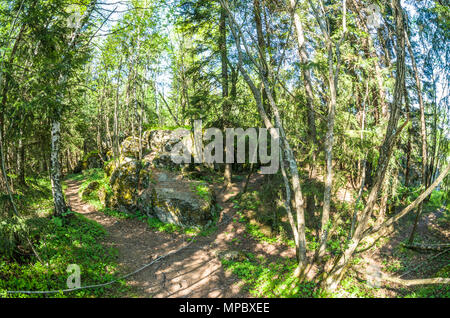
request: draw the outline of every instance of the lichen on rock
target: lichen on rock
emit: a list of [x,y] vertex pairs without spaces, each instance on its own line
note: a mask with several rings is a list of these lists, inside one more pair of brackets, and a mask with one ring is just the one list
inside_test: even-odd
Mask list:
[[142,154],[143,156],[149,152],[148,145],[148,140],[144,138],[140,139],[139,137],[131,136],[128,137],[124,139],[124,140],[121,144],[121,149],[120,151],[123,156],[133,158],[138,158],[139,156],[140,149],[142,148]]
[[147,167],[143,166],[142,162],[134,160],[125,160],[116,166],[118,167],[113,168],[109,180],[109,184],[111,191],[105,194],[105,205],[110,208],[113,208],[126,213],[134,213],[137,209],[137,200],[143,189],[147,188],[151,181],[151,169],[146,169]]

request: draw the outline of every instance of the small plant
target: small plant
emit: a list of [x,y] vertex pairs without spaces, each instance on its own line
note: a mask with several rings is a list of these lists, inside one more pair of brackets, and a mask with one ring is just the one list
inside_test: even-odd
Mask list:
[[295,298],[324,297],[325,293],[319,289],[317,285],[313,283],[299,283],[293,274],[296,267],[296,262],[292,259],[281,259],[275,263],[271,263],[267,264],[263,256],[256,257],[250,253],[246,253],[247,259],[243,261],[234,261],[222,259],[223,266],[244,281],[246,287],[253,297],[278,298]]
[[156,230],[160,232],[164,232],[171,233],[178,232],[182,231],[182,228],[177,226],[173,224],[165,223],[156,218],[154,218],[148,217],[146,221],[149,227]]
[[195,189],[196,190],[196,194],[200,197],[205,200],[208,200],[210,197],[211,196],[209,188],[206,184],[200,184],[202,185],[197,185]]
[[384,270],[387,270],[385,271],[393,273],[397,272],[402,269],[403,266],[402,265],[400,261],[396,259],[390,260],[386,260],[386,259],[382,261],[383,267],[384,265]]

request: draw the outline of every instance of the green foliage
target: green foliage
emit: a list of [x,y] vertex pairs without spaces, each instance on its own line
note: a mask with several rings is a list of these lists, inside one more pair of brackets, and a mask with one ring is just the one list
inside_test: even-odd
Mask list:
[[[103,283],[114,280],[117,269],[116,259],[117,255],[117,250],[103,246],[102,242],[106,233],[104,229],[96,223],[87,219],[80,215],[76,214],[68,218],[66,225],[58,224],[46,218],[39,220],[46,225],[39,228],[40,239],[35,243],[37,252],[44,263],[39,262],[34,256],[24,259],[20,262],[10,260],[3,255],[0,258],[0,290],[50,290],[67,289],[66,282],[68,275],[66,269],[69,264],[78,264],[81,269],[81,279],[82,285],[87,285]],[[65,294],[48,295],[47,297],[86,297],[112,295],[124,290],[124,282],[120,282],[118,290],[117,286],[94,289],[87,289]],[[10,297],[44,297],[37,295],[11,294]]]
[[431,207],[436,208],[441,208],[443,203],[445,203],[448,199],[449,194],[448,193],[447,191],[440,190],[438,191],[433,191],[430,196],[429,202],[428,203]]
[[175,125],[177,126],[164,126],[158,125],[147,124],[143,125],[143,131],[161,130],[168,130],[173,131],[177,129],[183,129],[192,130],[192,127],[188,125],[181,126]]
[[0,255],[4,255],[8,258],[14,258],[21,257],[21,255],[30,253],[30,247],[29,238],[33,236],[39,236],[38,230],[39,226],[39,217],[49,216],[53,210],[53,204],[50,183],[47,178],[26,178],[26,185],[17,189],[13,197],[17,207],[20,217],[13,215],[8,195],[1,196],[0,200],[4,208],[0,212]]
[[255,239],[259,241],[270,243],[275,243],[279,241],[279,238],[275,237],[269,237],[262,232],[258,226],[259,225],[247,223],[246,226],[246,231]]
[[384,270],[388,272],[394,273],[400,271],[403,267],[403,266],[400,261],[396,259],[392,260],[384,259],[382,262],[383,267],[384,265]]
[[[81,184],[79,189],[79,193],[83,199],[83,200],[87,201],[93,205],[99,207],[98,190],[102,188],[106,189],[106,191],[110,191],[109,181],[104,170],[99,168],[96,169],[91,169],[83,171],[82,175],[74,176],[73,180],[83,180],[82,184]],[[99,184],[96,188],[86,191],[90,185],[94,183]]]
[[[338,256],[346,246],[353,212],[363,210],[376,176],[388,122],[383,106],[389,110],[397,77],[395,34],[395,15],[388,2],[375,1],[382,9],[384,24],[375,32],[363,30],[364,18],[349,10],[346,19],[348,31],[339,46],[329,51],[317,22],[309,19],[310,9],[307,3],[299,2],[297,12],[308,33],[305,39],[306,61],[299,60],[297,37],[292,36],[292,15],[275,1],[259,1],[260,9],[251,1],[230,1],[230,11],[242,27],[247,43],[242,61],[238,64],[237,39],[230,33],[232,18],[225,18],[225,29],[220,26],[221,17],[220,2],[204,0],[146,1],[139,0],[125,1],[126,9],[114,14],[114,21],[102,21],[111,13],[107,4],[98,3],[78,35],[67,22],[73,6],[86,13],[88,1],[61,0],[41,1],[8,0],[0,2],[0,77],[2,136],[7,174],[21,218],[12,217],[9,196],[0,192],[0,253],[10,261],[29,260],[31,253],[27,238],[37,243],[46,232],[32,222],[48,221],[46,225],[57,229],[68,228],[75,217],[69,212],[61,217],[46,218],[53,210],[49,179],[36,177],[49,173],[51,125],[55,118],[61,125],[61,150],[59,154],[63,176],[72,170],[75,161],[97,155],[109,160],[118,151],[116,143],[140,130],[190,128],[194,120],[203,119],[205,127],[263,127],[253,90],[248,81],[253,81],[257,90],[272,91],[278,110],[268,104],[269,96],[260,96],[271,123],[280,123],[300,167],[314,168],[315,175],[299,171],[305,205],[307,249],[312,252],[318,248],[315,230],[319,228],[324,189],[322,179],[324,160],[323,144],[332,121],[328,119],[332,89],[328,77],[328,70],[336,70],[337,97],[334,123],[333,150],[332,220],[326,226],[330,231],[327,249],[329,256]],[[449,8],[438,1],[402,1],[412,52],[406,52],[403,114],[398,127],[408,118],[408,123],[395,141],[387,171],[385,193],[379,195],[388,198],[387,218],[416,198],[421,190],[421,116],[417,108],[419,93],[415,82],[412,56],[416,59],[423,95],[429,166],[434,177],[449,161],[448,109],[449,95],[445,89],[448,77]],[[265,178],[261,187],[236,199],[237,222],[244,222],[249,237],[271,244],[282,242],[292,246],[292,232],[286,215],[284,184],[279,174]],[[214,223],[206,229],[182,229],[141,214],[131,215],[105,208],[98,198],[99,190],[110,193],[108,181],[100,168],[69,177],[82,183],[79,196],[103,213],[120,218],[138,218],[157,231],[209,235],[218,228]],[[438,208],[443,229],[450,223],[449,175],[425,205],[424,213]],[[323,13],[317,18],[327,25],[332,41],[338,41],[342,34],[342,7],[338,1],[324,1]],[[346,188],[356,199],[363,159],[367,161],[366,182],[361,200],[357,204],[337,198],[337,191]],[[366,292],[352,280],[345,282],[348,294],[362,296]],[[257,10],[262,12],[262,35],[255,31]],[[193,189],[202,199],[208,195],[206,185]],[[268,66],[267,83],[262,82],[264,74],[255,65]],[[313,80],[311,97],[305,84],[308,76],[307,70]],[[218,175],[201,176],[207,182],[220,182]],[[398,271],[398,264],[386,264],[386,271]],[[394,226],[402,226],[410,217],[405,217]],[[410,171],[408,185],[405,179],[405,171]],[[257,47],[263,39],[266,47]],[[376,212],[368,223],[375,222]],[[417,296],[428,293],[418,290]],[[313,126],[316,137],[310,135]]]
[[24,219],[14,216],[10,218],[0,219],[0,254],[8,258],[12,258],[14,254],[20,252],[18,249],[20,245],[26,245],[27,243],[26,239],[29,234],[28,228]]
[[354,298],[373,298],[374,294],[372,288],[362,282],[356,280],[356,278],[350,275],[348,277],[344,278],[341,282],[340,286],[340,290],[333,296],[342,296]]
[[210,198],[211,194],[209,187],[205,184],[200,184],[202,185],[198,185],[195,187],[195,191],[198,196],[205,200],[207,200]]
[[[402,297],[409,298],[450,298],[450,284],[436,284],[438,285],[433,285],[415,288],[411,291],[407,292],[407,294]],[[435,275],[435,277],[450,278],[450,265],[446,265],[438,271]]]
[[165,223],[156,218],[147,218],[147,221],[146,221],[150,228],[151,228],[160,232],[174,233],[175,232],[183,231],[181,228],[173,224]]
[[[112,280],[117,269],[116,257],[118,252],[114,249],[107,248],[102,245],[106,231],[98,224],[70,211],[59,217],[52,216],[52,200],[49,180],[44,178],[27,178],[27,187],[18,192],[21,200],[20,209],[21,217],[0,218],[0,290],[50,290],[67,289],[66,282],[68,275],[65,270],[69,264],[78,264],[81,268],[81,280],[83,285],[102,283]],[[68,294],[52,294],[47,297],[86,297],[112,295],[124,290],[124,283],[120,282],[118,290],[116,285],[112,287],[79,291]],[[16,294],[7,297],[45,297],[42,295],[26,295]],[[30,243],[35,247],[33,252]]]
[[280,258],[276,263],[268,263],[263,258],[256,259],[253,254],[247,254],[247,259],[243,261],[238,261],[222,260],[223,266],[245,282],[245,286],[253,297],[276,298],[301,298],[326,297],[325,293],[319,289],[317,285],[313,283],[305,283],[299,284],[293,273],[296,267],[296,260]]

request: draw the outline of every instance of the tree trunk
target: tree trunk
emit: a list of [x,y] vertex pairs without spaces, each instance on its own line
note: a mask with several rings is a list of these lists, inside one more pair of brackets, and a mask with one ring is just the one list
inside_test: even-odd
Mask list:
[[[230,103],[228,99],[229,94],[228,83],[227,51],[226,36],[226,13],[224,8],[220,8],[220,12],[219,35],[220,33],[219,42],[219,47],[221,58],[221,68],[222,90],[222,94],[223,128],[228,127],[229,123],[225,121],[229,118],[230,108]],[[225,163],[224,179],[226,187],[228,187],[231,185],[232,171],[232,167],[231,163]],[[226,148],[224,154],[226,157]]]
[[[301,71],[306,93],[307,118],[308,122],[308,132],[311,144],[317,146],[316,134],[317,135],[316,129],[314,107],[313,108],[314,95],[312,87],[311,72],[307,65],[309,61],[305,45],[305,41],[303,29],[300,18],[296,10],[296,0],[290,0],[290,8],[293,12],[294,23],[297,37],[298,51],[299,56],[301,65]],[[315,152],[313,152],[313,163],[315,160]]]
[[20,134],[18,154],[18,180],[19,184],[24,185],[25,185],[25,150],[23,134],[22,130],[21,129]]
[[[412,63],[415,79],[416,88],[418,93],[420,112],[421,133],[422,149],[422,184],[426,189],[427,185],[427,137],[425,117],[425,108],[422,95],[421,83],[414,55],[409,39],[408,35],[405,31],[405,37],[408,50]],[[423,202],[418,207],[413,227],[409,239],[409,244],[413,243],[418,222],[422,213],[423,207]]]
[[[262,26],[261,5],[261,0],[253,0],[253,10],[256,29],[257,33],[258,51],[261,63],[261,70],[263,79],[268,79],[268,67],[266,57],[266,45]],[[267,93],[264,88],[261,88],[262,92],[262,102],[267,115],[268,115],[269,119],[271,118],[271,113],[270,109],[268,105],[267,97]],[[264,86],[263,81],[261,81],[261,85]]]
[[319,252],[319,256],[323,256],[325,252],[326,244],[328,233],[329,222],[331,203],[331,195],[333,180],[333,155],[332,153],[334,141],[334,127],[336,103],[336,88],[335,75],[333,69],[333,52],[331,44],[329,42],[328,52],[329,74],[328,78],[330,94],[329,106],[328,107],[327,129],[325,141],[325,148],[326,174],[324,180],[325,185],[322,217],[321,224],[321,241]]
[[366,205],[359,219],[359,223],[351,240],[349,245],[337,259],[331,269],[323,283],[323,287],[331,291],[336,289],[347,269],[354,252],[363,238],[376,201],[383,183],[391,156],[397,139],[402,129],[406,123],[398,129],[398,123],[401,113],[400,111],[402,104],[404,92],[405,60],[405,47],[403,11],[400,4],[400,0],[392,0],[391,3],[395,19],[397,41],[396,50],[397,54],[396,67],[397,71],[394,90],[393,101],[384,142],[381,146],[377,169],[375,173],[375,181],[370,192]]
[[[240,28],[230,11],[226,0],[220,0],[221,4],[225,7],[229,19],[230,27],[236,42],[236,47],[238,55],[238,67],[250,89],[255,99],[258,111],[265,126],[269,129],[273,137],[280,140],[281,152],[284,153],[284,160],[279,164],[284,165],[286,161],[290,174],[290,184],[285,182],[286,194],[290,195],[292,185],[293,197],[293,206],[296,212],[296,224],[292,223],[291,225],[294,235],[297,236],[296,245],[296,251],[298,262],[298,266],[295,275],[303,278],[307,268],[306,247],[306,233],[303,194],[301,188],[298,166],[293,152],[287,139],[277,106],[272,96],[268,81],[260,74],[260,79],[262,80],[275,121],[275,127],[278,128],[278,133],[274,128],[265,110],[260,90],[257,87],[243,66],[243,57],[241,45],[241,39],[248,52],[248,46]],[[262,73],[263,69],[262,62],[258,63],[255,59],[252,59],[255,66]],[[289,212],[291,203],[287,200],[287,211]]]
[[54,212],[55,216],[60,216],[67,211],[67,208],[63,193],[61,182],[61,168],[59,160],[60,149],[61,133],[61,127],[60,120],[59,116],[52,121],[51,136],[51,184],[55,210]]

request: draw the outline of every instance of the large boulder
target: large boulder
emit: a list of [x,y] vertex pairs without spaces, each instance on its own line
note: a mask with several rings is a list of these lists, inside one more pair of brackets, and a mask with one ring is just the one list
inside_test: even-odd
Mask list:
[[203,182],[183,179],[181,175],[177,175],[166,171],[155,171],[155,177],[156,183],[150,185],[148,189],[144,190],[141,196],[141,206],[146,201],[151,204],[152,214],[163,222],[177,225],[183,227],[199,227],[207,225],[213,220],[214,214],[214,193],[210,186]]
[[85,170],[97,168],[103,168],[103,162],[101,156],[100,156],[98,151],[91,151],[84,156],[82,160],[80,160],[75,168],[74,167],[73,173],[79,173]]
[[148,150],[148,143],[147,139],[143,138],[142,137],[141,142],[139,137],[132,136],[128,136],[130,137],[125,138],[123,142],[121,144],[121,154],[126,157],[134,158],[138,158],[139,156],[140,147],[142,147],[142,155],[146,155],[149,151]]
[[192,158],[190,154],[193,142],[190,134],[183,138],[177,131],[165,130],[153,130],[151,131],[147,131],[144,135],[149,139],[147,139],[150,151],[143,159],[147,162],[151,163],[154,167],[171,170],[179,170],[189,165],[190,164],[179,164],[174,162],[172,158],[172,151],[174,150],[174,146],[182,142],[188,150],[192,162]]
[[169,223],[184,227],[202,227],[207,225],[213,220],[215,209],[214,194],[212,188],[204,182],[184,179],[182,175],[170,171],[154,168],[149,165],[140,168],[138,161],[130,160],[125,160],[111,173],[109,185],[111,190],[99,189],[97,192],[100,200],[108,207],[126,213],[134,213],[139,212],[148,216],[155,217],[165,223]]
[[128,158],[118,163],[111,162],[107,168],[114,167],[106,172],[110,174],[109,186],[110,190],[105,193],[101,192],[99,196],[101,201],[103,201],[108,208],[112,208],[127,213],[134,213],[137,209],[137,200],[142,191],[148,187],[152,179],[152,171],[146,167],[139,161],[138,161]]
[[185,164],[183,163],[179,164],[174,162],[170,153],[166,152],[161,152],[163,153],[154,153],[152,156],[151,160],[152,164],[154,167],[173,171],[183,171],[189,168],[190,164]]
[[180,141],[180,138],[174,137],[175,135],[173,131],[169,130],[153,130],[144,132],[144,137],[148,143],[149,147],[152,152],[159,152],[170,151],[172,145]]
[[172,159],[171,152],[176,144],[182,142],[190,151],[193,147],[192,134],[182,138],[179,133],[168,130],[155,130],[145,132],[141,144],[147,150],[144,154],[143,160],[136,160],[139,150],[139,139],[135,137],[127,137],[121,144],[121,157],[116,160],[111,160],[105,164],[104,169],[109,181],[109,188],[102,187],[96,191],[100,200],[107,207],[127,213],[141,213],[158,218],[165,223],[175,224],[182,227],[203,227],[213,220],[214,212],[214,195],[212,189],[204,182],[191,180],[184,178],[182,173],[178,172],[181,168],[188,168],[194,164],[176,164]]
[[[182,130],[176,130],[172,131],[168,130],[156,130],[148,132],[148,143],[151,150],[143,159],[147,162],[151,163],[154,167],[174,171],[181,171],[184,173],[188,173],[192,172],[209,173],[215,169],[215,164],[205,163],[194,163],[194,158],[198,152],[202,152],[204,149],[196,149],[194,146],[194,136],[188,130],[186,134],[186,129]],[[173,158],[173,154],[181,157],[187,156],[189,164],[184,162],[181,163],[176,163]],[[177,147],[177,151],[175,152],[175,147]],[[179,147],[181,143],[183,146]]]

